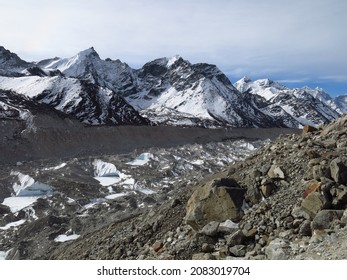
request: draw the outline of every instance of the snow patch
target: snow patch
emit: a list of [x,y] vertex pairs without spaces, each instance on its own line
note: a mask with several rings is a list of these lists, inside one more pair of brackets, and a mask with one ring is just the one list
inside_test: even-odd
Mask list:
[[54,170],[58,170],[66,166],[68,164],[64,163],[60,163],[62,164],[52,167],[45,168],[42,170],[47,171]]
[[124,193],[125,192],[121,193],[117,193],[111,194],[105,197],[107,199],[111,200],[121,197],[128,195],[128,193]]
[[24,219],[14,222],[8,224],[2,227],[0,227],[0,230],[7,230],[13,227],[16,227],[25,223],[26,221],[27,220]]
[[36,182],[33,178],[28,175],[23,174],[19,172],[11,172],[11,175],[17,175],[18,181],[13,184],[13,188],[15,195],[11,197],[5,198],[2,204],[10,207],[11,211],[14,213],[27,207],[33,204],[37,199],[41,197],[45,197],[51,195],[53,190],[51,186],[38,182]]
[[135,160],[127,163],[128,165],[137,166],[142,166],[146,164],[152,159],[154,158],[153,154],[149,153],[142,153],[142,154],[138,156]]
[[56,242],[65,242],[78,239],[81,236],[76,234],[68,235],[63,234],[58,236],[53,240]]
[[176,55],[168,59],[167,66],[168,67],[172,66],[178,59],[179,61],[180,56],[178,55]]
[[93,163],[94,169],[94,173],[96,177],[112,177],[116,176],[117,177],[121,177],[123,174],[117,170],[116,166],[114,164],[102,161],[103,160],[96,159]]
[[94,173],[95,177],[94,178],[99,181],[102,186],[109,186],[118,183],[123,179],[127,177],[128,176],[118,170],[114,164],[102,161],[103,160],[95,159],[93,163],[94,169]]

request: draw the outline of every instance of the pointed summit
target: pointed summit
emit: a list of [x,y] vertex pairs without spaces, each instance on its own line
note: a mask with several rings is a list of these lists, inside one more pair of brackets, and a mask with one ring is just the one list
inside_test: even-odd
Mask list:
[[94,47],[91,47],[78,53],[77,56],[78,56],[82,58],[94,56],[98,58],[100,58],[98,53],[95,51]]

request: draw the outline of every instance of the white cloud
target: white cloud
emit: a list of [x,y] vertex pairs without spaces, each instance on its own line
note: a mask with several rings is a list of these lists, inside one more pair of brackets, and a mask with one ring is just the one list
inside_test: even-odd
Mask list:
[[300,76],[311,77],[346,75],[347,48],[347,39],[344,29],[347,25],[347,0],[293,0],[289,1],[267,0],[258,1],[254,0],[177,0],[173,1],[145,0],[112,1],[104,0],[62,0],[58,1],[30,0],[25,1],[13,0],[9,1],[1,0],[0,23],[3,29],[0,35],[0,44],[28,60],[36,60],[54,56],[71,56],[83,49],[94,46],[102,58],[118,58],[129,63],[132,67],[137,67],[154,58],[179,54],[192,62],[206,62],[218,65],[223,71],[237,75],[284,75],[283,79],[296,79]]

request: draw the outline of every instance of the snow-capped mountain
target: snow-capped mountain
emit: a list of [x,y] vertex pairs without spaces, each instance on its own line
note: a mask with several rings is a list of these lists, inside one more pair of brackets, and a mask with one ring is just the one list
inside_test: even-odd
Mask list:
[[344,114],[347,114],[347,94],[343,94],[343,95],[338,96],[334,99],[334,103],[338,106],[339,110]]
[[96,125],[105,124],[149,124],[147,120],[140,116],[136,110],[125,102],[123,98],[108,89],[100,87],[87,81],[59,76],[50,77],[32,76],[24,76],[20,77],[0,77],[0,88],[6,90],[11,90],[17,93],[21,94],[41,103],[47,104],[56,109],[69,115],[77,118],[82,122],[86,124]]
[[290,89],[268,79],[253,81],[245,77],[233,85],[217,66],[203,63],[193,64],[179,56],[157,59],[147,63],[141,69],[134,69],[119,60],[101,59],[97,52],[92,48],[87,49],[70,58],[51,58],[36,62],[28,63],[4,48],[0,48],[0,89],[13,91],[38,101],[77,118],[84,123],[93,125],[108,124],[157,124],[187,126],[202,126],[267,127],[299,127],[306,124],[319,125],[328,122],[346,112],[346,99],[340,98],[337,103],[323,89]]
[[160,58],[145,64],[141,69],[132,69],[126,64],[118,60],[114,61],[109,59],[102,60],[92,47],[68,59],[53,59],[38,63],[45,71],[58,70],[66,76],[87,80],[100,86],[108,88],[124,97],[128,103],[153,122],[159,124],[193,126],[229,125],[234,126],[289,126],[298,126],[294,122],[277,118],[275,119],[257,109],[240,94],[226,77],[216,66],[207,64],[192,64],[178,55],[171,58]]
[[273,110],[282,114],[285,112],[302,125],[308,124],[315,126],[329,122],[341,115],[341,111],[330,96],[320,88],[314,90],[307,87],[302,88],[290,89],[278,83],[268,79],[262,79],[254,81],[247,77],[245,77],[233,84],[239,89],[239,91],[245,94],[256,96],[258,101],[257,105],[260,110],[273,114]]
[[[58,58],[45,60],[38,63],[29,63],[22,60],[15,54],[1,47],[0,50],[0,89],[13,91],[20,94],[42,103],[47,104],[60,111],[75,117],[85,124],[96,125],[101,125],[105,124],[109,125],[128,124],[144,125],[149,124],[149,121],[143,117],[118,94],[106,87],[101,87],[91,81],[82,79],[66,77],[64,73],[64,68],[44,67],[53,63],[63,65],[67,61]],[[88,50],[79,55],[84,56],[93,56],[92,50]],[[77,57],[74,61],[78,65],[82,60]],[[66,74],[78,74],[77,69],[75,73],[69,72]],[[70,61],[70,65],[76,65]],[[84,69],[80,65],[79,69]],[[110,70],[109,73],[114,73]]]

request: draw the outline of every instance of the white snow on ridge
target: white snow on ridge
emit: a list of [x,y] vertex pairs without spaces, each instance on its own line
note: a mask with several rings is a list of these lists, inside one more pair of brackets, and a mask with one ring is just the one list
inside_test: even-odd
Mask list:
[[176,55],[168,59],[167,66],[168,67],[172,66],[180,57],[179,55]]

